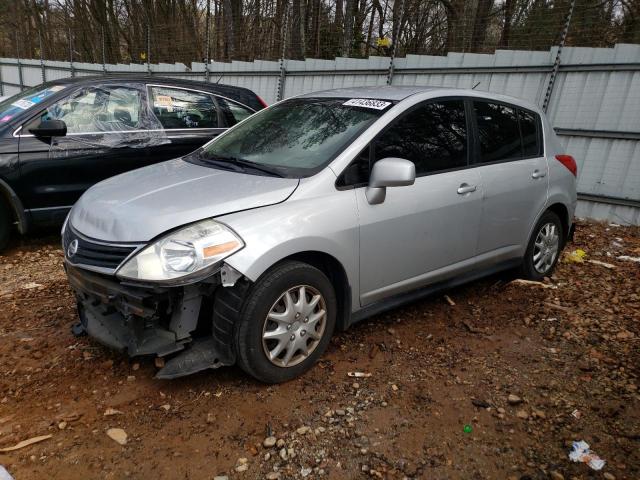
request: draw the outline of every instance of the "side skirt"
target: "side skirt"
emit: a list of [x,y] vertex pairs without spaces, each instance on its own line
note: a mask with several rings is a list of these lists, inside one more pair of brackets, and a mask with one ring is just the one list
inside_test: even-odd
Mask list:
[[408,292],[393,296],[367,306],[357,311],[352,313],[348,326],[350,326],[361,321],[381,313],[416,301],[432,295],[439,292],[453,288],[496,273],[514,268],[521,264],[521,260],[516,258],[499,263],[489,268],[470,272],[456,277]]

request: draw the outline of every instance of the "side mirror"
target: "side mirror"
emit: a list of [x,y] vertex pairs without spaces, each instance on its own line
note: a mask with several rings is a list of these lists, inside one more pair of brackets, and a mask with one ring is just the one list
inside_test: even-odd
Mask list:
[[414,163],[408,160],[399,158],[385,158],[374,163],[370,176],[369,185],[366,190],[366,198],[371,205],[378,204],[384,202],[386,195],[386,187],[395,187],[412,185],[415,181],[416,176]]
[[28,131],[37,137],[48,138],[55,137],[66,136],[67,132],[67,127],[64,121],[60,120],[44,120],[35,128],[28,129],[30,130]]

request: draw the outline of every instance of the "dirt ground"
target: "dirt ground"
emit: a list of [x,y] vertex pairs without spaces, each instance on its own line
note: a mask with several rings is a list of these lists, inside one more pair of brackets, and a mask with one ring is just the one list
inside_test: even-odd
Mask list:
[[[216,479],[306,478],[311,479],[391,478],[458,479],[640,479],[640,264],[617,256],[640,257],[640,229],[580,222],[574,243],[566,251],[582,248],[587,254],[584,263],[562,263],[545,286],[510,283],[508,276],[496,276],[447,292],[454,306],[442,295],[381,315],[336,335],[321,362],[302,378],[282,385],[266,386],[253,381],[236,368],[219,369],[172,381],[154,380],[154,359],[127,359],[87,339],[74,337],[69,330],[76,317],[72,294],[66,284],[58,240],[55,236],[23,239],[0,257],[0,450],[36,436],[52,435],[42,442],[0,455],[0,463],[17,479]],[[567,458],[573,441],[584,440],[607,464],[599,473]],[[113,427],[126,431],[127,445],[120,445],[106,434]],[[278,443],[266,448],[263,443],[271,434]],[[361,372],[371,376],[351,377],[347,372]]]

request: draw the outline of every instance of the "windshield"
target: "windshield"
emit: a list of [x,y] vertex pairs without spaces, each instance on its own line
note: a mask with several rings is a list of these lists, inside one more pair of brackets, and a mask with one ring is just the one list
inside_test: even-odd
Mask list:
[[224,168],[225,162],[247,170],[253,165],[257,173],[269,171],[280,176],[301,178],[315,174],[327,165],[349,144],[381,115],[392,102],[331,98],[305,98],[286,101],[255,114],[187,159],[192,162]]
[[43,84],[30,88],[19,93],[0,102],[0,126],[4,125],[17,115],[41,102],[48,97],[62,90],[67,87],[60,85],[50,85],[45,87]]

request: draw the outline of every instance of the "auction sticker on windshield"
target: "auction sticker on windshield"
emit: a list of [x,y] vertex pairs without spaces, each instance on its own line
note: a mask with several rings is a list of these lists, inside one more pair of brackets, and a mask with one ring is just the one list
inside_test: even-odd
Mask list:
[[12,103],[13,106],[20,108],[24,110],[25,110],[35,105],[35,103],[29,100],[23,99],[21,99],[17,101]]
[[382,110],[388,107],[392,103],[386,101],[371,99],[351,99],[342,104],[345,106],[359,107]]

